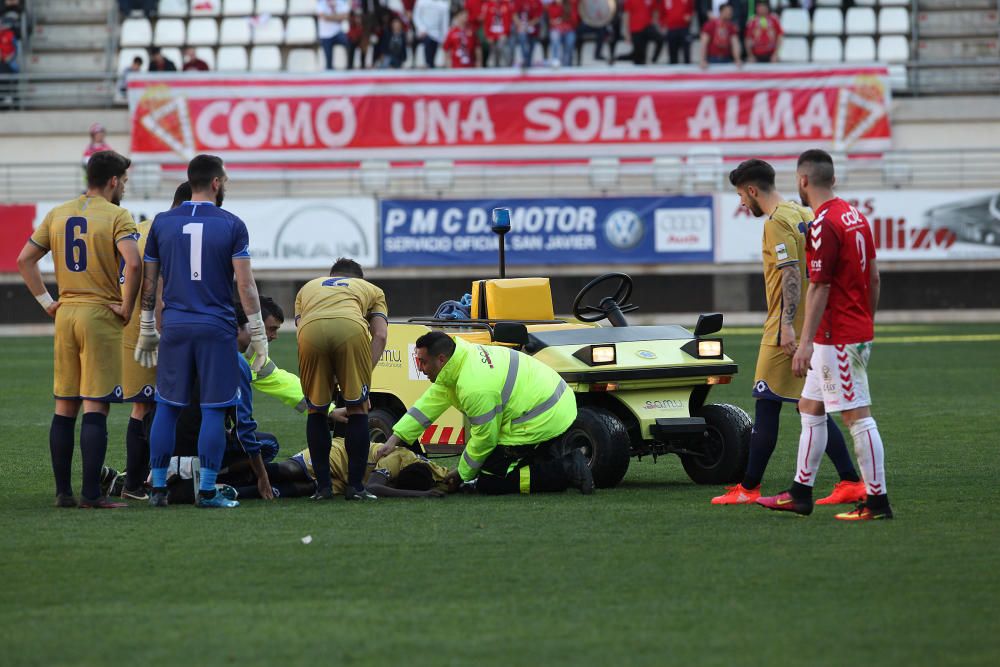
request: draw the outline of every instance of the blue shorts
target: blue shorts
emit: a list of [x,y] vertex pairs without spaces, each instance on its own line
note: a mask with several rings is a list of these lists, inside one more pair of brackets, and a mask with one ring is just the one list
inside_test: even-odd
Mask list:
[[164,327],[159,347],[156,382],[156,402],[185,407],[190,403],[193,385],[197,381],[199,390],[199,402],[202,407],[225,407],[235,405],[239,399],[240,389],[240,371],[235,331],[217,326],[202,324],[183,324]]

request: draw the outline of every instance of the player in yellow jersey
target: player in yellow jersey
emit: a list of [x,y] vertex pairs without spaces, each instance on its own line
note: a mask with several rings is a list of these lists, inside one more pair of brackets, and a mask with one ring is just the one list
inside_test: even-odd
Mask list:
[[[756,367],[753,393],[756,403],[748,463],[742,482],[728,488],[725,494],[712,499],[713,504],[752,504],[760,495],[760,485],[765,469],[777,442],[780,411],[783,402],[798,403],[804,381],[792,373],[792,360],[803,324],[804,308],[799,308],[807,279],[805,256],[805,231],[813,216],[812,211],[796,203],[785,200],[775,188],[774,168],[763,160],[751,159],[740,164],[728,177],[742,199],[741,203],[756,217],[767,216],[764,225],[762,248],[766,298],[768,309]],[[865,488],[854,467],[841,432],[831,418],[828,422],[829,441],[826,451],[841,477],[832,494],[816,504],[853,503],[864,498]]]
[[[141,262],[135,238],[137,228],[129,212],[119,206],[125,191],[130,160],[112,151],[96,152],[87,163],[87,193],[52,209],[34,232],[17,259],[24,282],[46,312],[55,319],[54,360],[55,412],[50,429],[50,451],[56,486],[56,504],[60,507],[77,507],[71,484],[75,424],[81,405],[84,411],[80,437],[83,473],[81,508],[115,508],[125,504],[112,502],[101,495],[100,478],[107,447],[107,418],[110,403],[122,401],[121,374],[122,331],[131,316],[139,286]],[[37,263],[51,251],[60,298],[54,301],[46,289]],[[123,262],[124,286],[119,285],[120,266]]]
[[316,500],[332,498],[333,493],[327,461],[330,449],[330,436],[327,418],[328,407],[333,399],[334,382],[338,383],[347,409],[346,449],[348,454],[348,483],[344,492],[348,500],[375,500],[376,496],[365,490],[363,479],[368,443],[368,393],[373,369],[385,348],[388,326],[387,307],[384,293],[380,288],[364,280],[362,267],[353,260],[341,258],[332,266],[329,277],[317,278],[305,284],[296,296],[295,307],[301,387],[308,404],[307,439],[317,478]]

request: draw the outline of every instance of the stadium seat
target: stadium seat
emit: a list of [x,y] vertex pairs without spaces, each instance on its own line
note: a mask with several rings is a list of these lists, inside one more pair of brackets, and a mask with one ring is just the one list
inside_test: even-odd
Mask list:
[[424,164],[423,174],[425,187],[434,192],[440,192],[450,189],[454,181],[454,163],[450,160],[427,160]]
[[874,38],[869,36],[863,36],[856,35],[847,37],[844,46],[844,60],[847,62],[874,62],[876,59],[876,47]]
[[175,64],[179,70],[183,68],[183,57],[180,48],[176,47],[166,47],[161,49],[161,53],[165,59],[169,60]]
[[780,62],[801,63],[809,62],[809,47],[807,39],[803,37],[787,37],[783,39],[778,59]]
[[228,17],[252,16],[254,12],[254,4],[253,0],[225,0],[222,11],[222,15]]
[[679,190],[683,174],[683,166],[680,158],[673,156],[661,156],[653,159],[652,170],[654,187],[658,190],[675,191]]
[[248,65],[247,50],[241,46],[223,46],[218,49],[217,56],[217,71],[247,71]]
[[313,17],[300,16],[289,18],[286,25],[285,34],[285,43],[289,45],[313,45],[317,43],[317,30],[316,21]]
[[841,62],[843,59],[843,46],[839,37],[816,37],[812,43],[812,52],[811,59],[813,63],[820,62],[824,63]]
[[620,164],[618,158],[614,157],[596,157],[589,160],[589,177],[591,186],[598,189],[606,189],[617,186],[619,180]]
[[840,9],[828,8],[817,8],[813,15],[812,30],[812,34],[817,35],[841,35],[844,29],[843,20],[843,15]]
[[210,16],[220,16],[221,10],[222,0],[191,0],[190,11],[190,15],[194,17],[199,16],[205,17]]
[[272,17],[260,23],[254,22],[252,31],[253,37],[253,44],[260,45],[280,45],[284,40],[284,23],[281,18]]
[[[854,0],[854,6],[874,7],[878,4],[878,0]],[[885,5],[885,2],[881,3]]]
[[[878,4],[881,6],[895,6],[910,7],[911,5],[910,0],[879,0]],[[957,6],[961,6],[961,2],[959,2]]]
[[210,47],[198,47],[194,50],[196,51],[196,56],[207,64],[210,70],[216,69],[216,60],[215,49]]
[[144,18],[129,18],[122,21],[119,44],[122,47],[147,47],[151,45],[153,37],[153,31],[149,20]]
[[787,8],[782,13],[780,17],[781,26],[786,35],[795,35],[804,36],[810,34],[810,19],[807,11],[799,8]]
[[906,37],[899,35],[881,36],[878,41],[877,54],[879,62],[892,63],[897,63],[909,61],[909,42]]
[[815,0],[814,5],[816,7],[835,7],[840,8],[844,4],[842,0]]
[[874,9],[867,7],[852,7],[847,10],[845,22],[845,31],[848,36],[855,35],[874,35],[876,31],[876,15]]
[[193,46],[214,46],[219,42],[218,25],[214,18],[194,18],[189,20],[188,24],[187,39],[187,44]]
[[282,70],[282,65],[281,50],[276,46],[255,46],[251,49],[250,56],[250,71],[263,72],[273,72]]
[[185,28],[183,20],[175,18],[164,18],[157,21],[154,33],[153,42],[155,46],[182,46],[185,42]]
[[248,45],[252,42],[250,23],[247,18],[230,17],[222,19],[219,42],[220,45]]
[[908,9],[901,7],[889,7],[880,10],[878,18],[878,30],[880,35],[893,34],[910,34],[911,28]]
[[721,150],[713,146],[701,146],[691,148],[687,153],[686,160],[687,168],[684,173],[685,191],[690,192],[700,191],[709,192],[719,190],[722,186],[722,179],[724,171],[724,164]]
[[285,15],[287,7],[286,0],[256,0],[256,14],[258,15],[269,14],[273,16],[281,16]]
[[159,18],[187,18],[189,11],[189,4],[187,0],[159,0],[158,9],[158,14]]
[[287,11],[288,16],[307,15],[314,16],[316,13],[316,2],[313,0],[289,0]]
[[309,48],[292,49],[288,52],[286,69],[290,72],[317,72],[321,70],[323,65],[321,58],[315,49]]

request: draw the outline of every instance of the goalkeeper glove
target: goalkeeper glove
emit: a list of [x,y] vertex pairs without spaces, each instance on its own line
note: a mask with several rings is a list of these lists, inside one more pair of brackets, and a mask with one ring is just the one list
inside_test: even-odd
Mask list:
[[158,355],[158,347],[160,336],[156,329],[154,311],[142,310],[140,317],[140,330],[134,355],[134,360],[144,367],[151,368],[157,365]]
[[253,362],[251,366],[254,372],[258,372],[263,368],[267,361],[268,357],[268,345],[265,327],[262,315],[259,311],[258,313],[247,315],[248,321],[247,325],[251,336],[249,347],[254,356]]

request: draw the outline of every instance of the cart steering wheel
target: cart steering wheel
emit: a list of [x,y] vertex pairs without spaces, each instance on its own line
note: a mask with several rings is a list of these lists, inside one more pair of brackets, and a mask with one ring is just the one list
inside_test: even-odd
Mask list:
[[[627,326],[622,313],[638,310],[636,306],[627,303],[632,291],[633,282],[629,275],[616,272],[602,275],[594,279],[581,289],[573,302],[573,315],[580,321],[590,323],[596,322],[606,318],[610,320],[613,326]],[[584,303],[584,298],[597,287],[601,284],[615,279],[619,280],[613,295],[604,297],[597,306]]]

